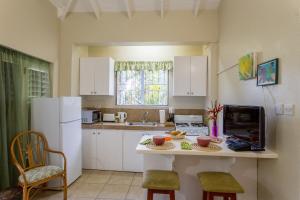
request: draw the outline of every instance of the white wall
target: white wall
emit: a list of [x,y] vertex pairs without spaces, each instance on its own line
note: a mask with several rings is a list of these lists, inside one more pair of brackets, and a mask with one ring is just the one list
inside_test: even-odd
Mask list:
[[[279,159],[273,160],[260,160],[258,172],[259,174],[259,200],[295,200],[300,198],[299,194],[300,182],[300,133],[299,135],[300,123],[299,113],[300,103],[299,89],[300,81],[300,15],[299,11],[300,5],[300,0],[223,0],[220,10],[220,16],[219,71],[236,63],[239,57],[249,52],[257,51],[262,53],[262,60],[265,61],[277,57],[280,59],[279,80],[279,84],[274,86],[264,87],[256,87],[256,80],[242,81],[238,80],[238,69],[234,68],[220,75],[219,76],[219,97],[221,102],[225,104],[237,104],[262,105],[266,107],[268,122],[268,126],[267,145],[279,153]],[[296,108],[294,116],[276,116],[274,112],[274,106],[278,103],[288,103],[295,104]]]
[[0,0],[0,44],[17,50],[53,63],[53,94],[57,96],[58,90],[58,62],[59,30],[59,20],[57,19],[56,10],[48,0],[25,0],[27,1],[19,0]]
[[78,70],[72,68],[72,51],[73,45],[100,45],[107,44],[130,43],[135,42],[140,43],[142,42],[147,43],[151,42],[162,43],[191,43],[216,42],[218,38],[218,13],[215,11],[204,11],[200,13],[198,17],[194,17],[193,12],[187,11],[175,11],[173,12],[169,12],[164,19],[161,19],[159,15],[155,12],[136,12],[130,21],[123,13],[103,13],[100,20],[96,20],[92,14],[70,14],[61,24],[61,56],[60,81],[64,83],[60,85],[60,95],[75,95],[77,94],[72,94],[71,85],[79,80],[72,78],[72,70]]

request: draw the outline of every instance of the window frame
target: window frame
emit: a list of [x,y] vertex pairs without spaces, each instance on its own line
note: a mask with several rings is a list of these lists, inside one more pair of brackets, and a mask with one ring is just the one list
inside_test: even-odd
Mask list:
[[[156,107],[162,108],[164,107],[168,107],[170,102],[170,72],[169,70],[165,70],[167,71],[167,104],[165,105],[160,105],[154,104],[156,105],[139,104],[118,104],[118,74],[117,76],[118,71],[115,72],[115,101],[115,105],[119,107],[149,107],[147,108]],[[144,83],[145,78],[141,81]]]

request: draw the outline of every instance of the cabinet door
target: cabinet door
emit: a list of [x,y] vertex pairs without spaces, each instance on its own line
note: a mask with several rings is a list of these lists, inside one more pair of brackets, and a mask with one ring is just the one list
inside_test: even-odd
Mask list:
[[97,169],[96,160],[97,162],[97,154],[96,156],[97,151],[96,144],[97,141],[96,130],[91,130],[83,129],[82,132],[82,165],[84,169]]
[[115,170],[119,171],[122,170],[122,153],[123,149],[122,134],[120,131],[110,130],[98,130],[97,135],[97,169],[102,170]]
[[94,73],[94,60],[93,60],[89,58],[81,58],[80,61],[80,95],[94,95]]
[[101,58],[93,58],[97,64],[96,65],[94,69],[95,79],[95,95],[114,95],[114,62],[111,58],[105,57]]
[[192,56],[191,59],[191,96],[206,96],[207,90],[207,57],[205,56]]
[[173,78],[173,95],[176,96],[190,96],[190,80],[191,76],[190,69],[190,57],[186,56],[176,56],[178,57],[174,57],[174,61]]
[[123,170],[125,171],[142,172],[143,170],[143,158],[142,154],[138,154],[136,151],[136,148],[141,139],[143,135],[143,132],[131,131],[124,131],[123,134]]

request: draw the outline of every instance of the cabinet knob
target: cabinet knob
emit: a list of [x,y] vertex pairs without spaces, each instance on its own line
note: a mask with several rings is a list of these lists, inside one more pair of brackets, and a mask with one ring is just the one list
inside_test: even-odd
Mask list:
[[191,95],[194,95],[193,91],[192,93],[191,91]]
[[187,95],[191,94],[189,93],[191,92],[187,92]]
[[96,133],[99,135],[100,135],[100,132]]
[[95,132],[93,132],[93,135],[95,135]]
[[93,92],[90,93],[93,94]]

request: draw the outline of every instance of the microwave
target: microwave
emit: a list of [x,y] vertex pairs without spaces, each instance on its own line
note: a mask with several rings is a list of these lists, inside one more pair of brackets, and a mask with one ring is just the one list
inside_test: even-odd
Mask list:
[[101,120],[101,112],[98,110],[82,110],[82,123],[90,124],[93,123],[100,122]]

